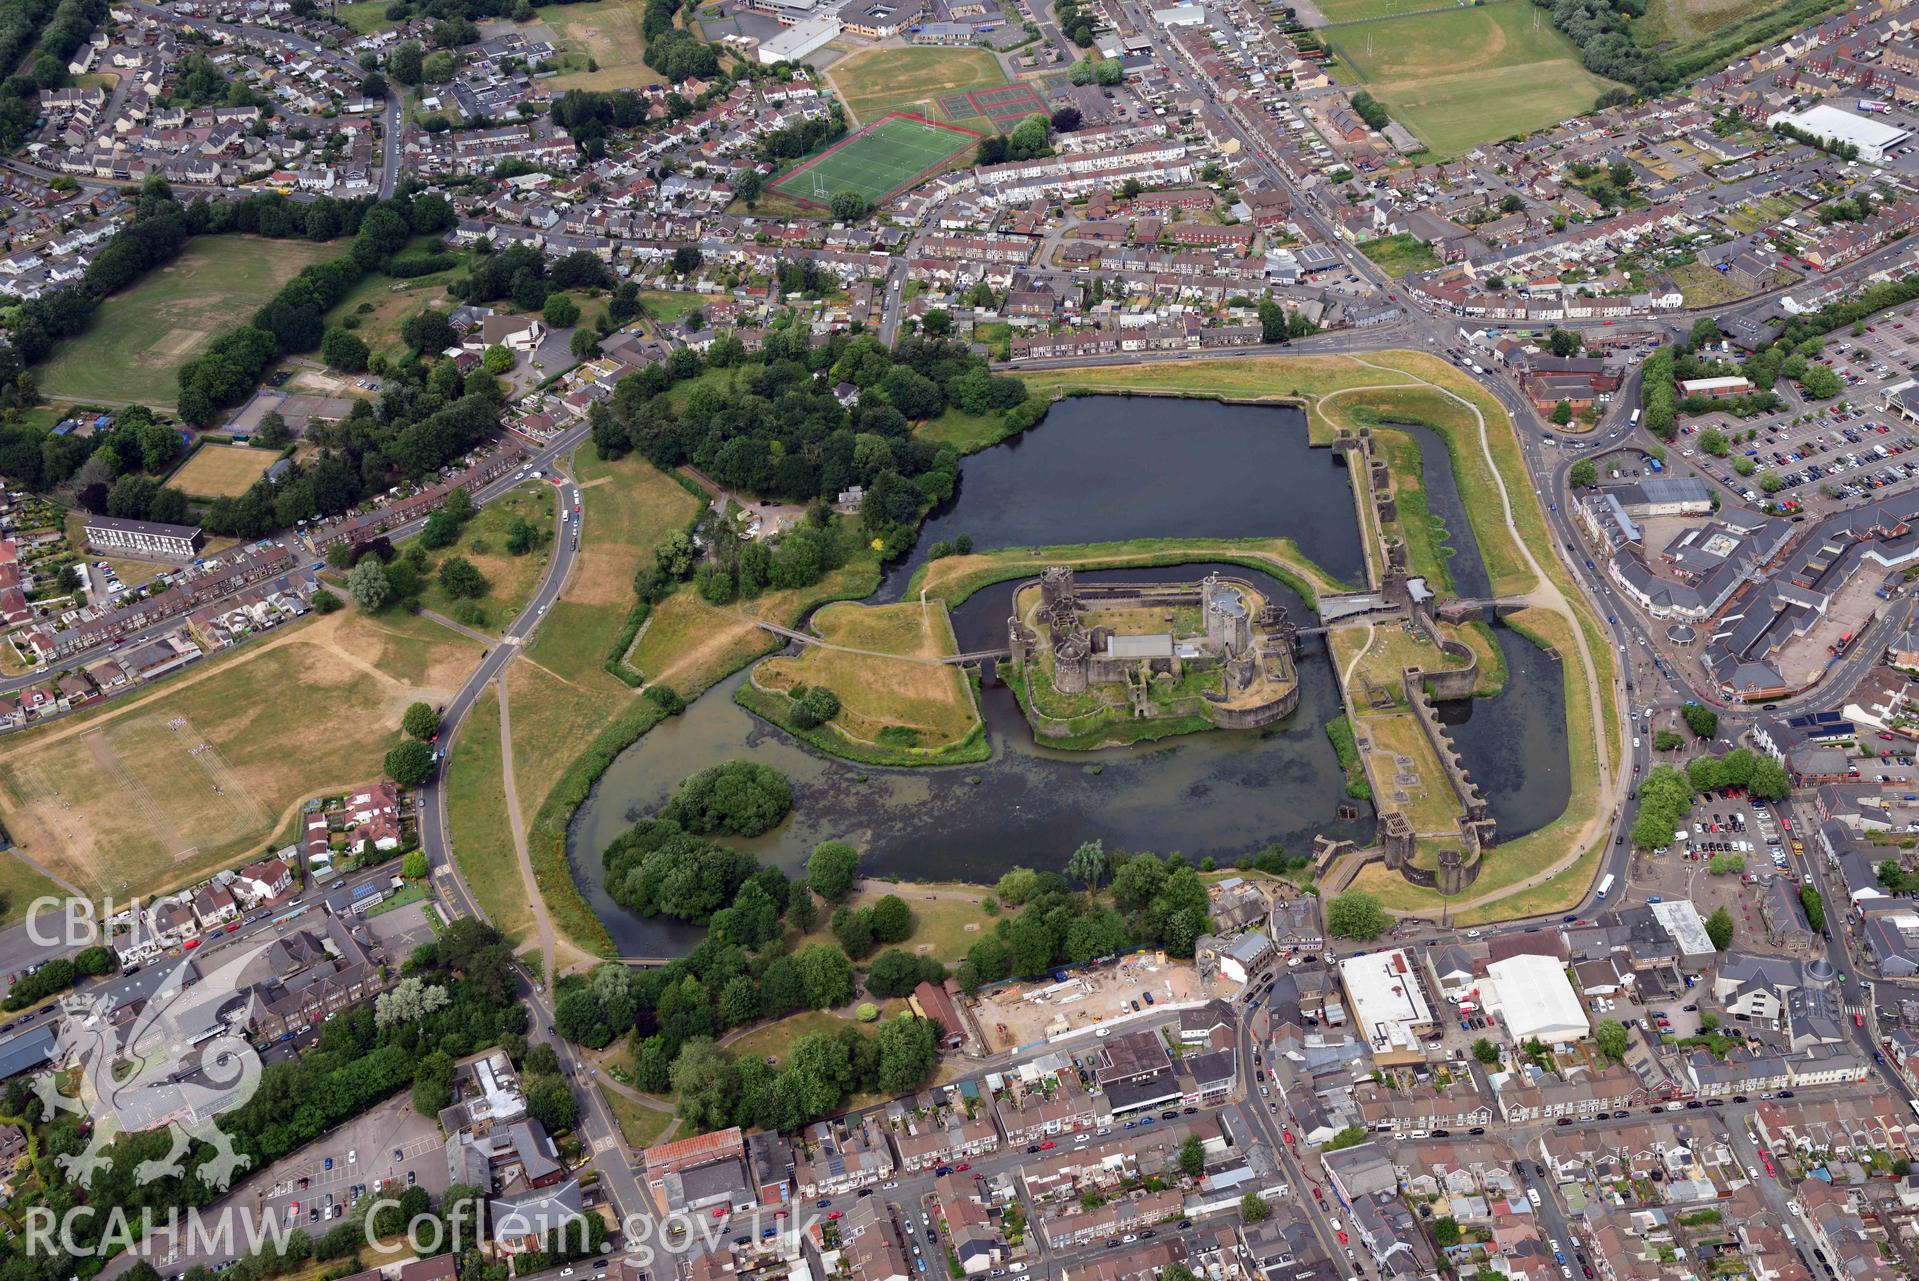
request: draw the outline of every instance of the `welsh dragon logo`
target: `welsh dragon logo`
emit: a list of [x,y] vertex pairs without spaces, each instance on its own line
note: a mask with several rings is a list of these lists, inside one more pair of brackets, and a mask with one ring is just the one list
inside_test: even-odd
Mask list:
[[42,1073],[32,1083],[49,1117],[63,1111],[89,1118],[93,1125],[84,1151],[56,1158],[74,1183],[84,1187],[111,1162],[110,1148],[120,1136],[166,1128],[172,1139],[166,1154],[137,1164],[133,1178],[142,1183],[167,1176],[182,1177],[193,1140],[215,1149],[197,1168],[198,1177],[215,1191],[224,1191],[251,1160],[234,1149],[231,1137],[217,1125],[217,1117],[244,1104],[258,1088],[263,1063],[245,1034],[242,971],[272,944],[265,942],[235,949],[204,974],[194,952],[177,960],[131,1020],[116,1020],[107,999],[90,993],[68,996],[60,1002],[61,1027],[55,1063],[79,1063],[79,1089],[72,1095],[61,1092],[62,1074]]

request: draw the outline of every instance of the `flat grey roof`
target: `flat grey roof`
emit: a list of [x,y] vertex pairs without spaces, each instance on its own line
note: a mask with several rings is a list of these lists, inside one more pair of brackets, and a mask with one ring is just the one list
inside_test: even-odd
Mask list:
[[1161,633],[1146,635],[1116,635],[1108,637],[1106,652],[1108,657],[1126,659],[1171,657],[1174,649],[1171,634]]

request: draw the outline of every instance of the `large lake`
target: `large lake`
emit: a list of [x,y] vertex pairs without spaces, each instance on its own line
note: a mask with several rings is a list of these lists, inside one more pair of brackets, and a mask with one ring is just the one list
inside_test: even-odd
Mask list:
[[[621,829],[660,806],[688,773],[746,755],[781,770],[794,783],[794,813],[771,834],[735,844],[792,871],[821,840],[846,837],[862,847],[868,872],[909,878],[992,880],[1014,864],[1058,868],[1081,841],[1099,837],[1114,851],[1147,850],[1228,861],[1273,842],[1303,853],[1316,833],[1367,840],[1374,819],[1339,820],[1344,778],[1323,727],[1341,708],[1323,642],[1315,636],[1302,643],[1300,706],[1293,716],[1262,731],[1219,731],[1092,753],[1060,753],[1037,745],[1008,690],[989,686],[982,697],[994,757],[985,764],[939,769],[888,769],[852,764],[815,752],[747,713],[731,700],[746,673],[736,674],[640,740],[613,763],[573,821],[568,844],[573,872],[625,955],[672,955],[704,936],[698,929],[637,917],[614,904],[602,888],[600,853]],[[964,459],[956,497],[930,518],[919,546],[967,533],[979,549],[1152,537],[1290,536],[1323,568],[1354,585],[1364,581],[1364,564],[1348,477],[1331,450],[1309,448],[1303,416],[1297,410],[1151,398],[1092,397],[1064,401],[1023,437]],[[1557,817],[1566,800],[1564,723],[1558,663],[1503,627],[1496,629],[1519,695],[1445,706],[1465,756],[1507,838]],[[1483,579],[1441,445],[1423,433],[1429,502],[1455,532],[1454,576],[1465,596]],[[962,651],[1003,645],[1014,582],[975,593],[953,615]],[[1255,578],[1305,626],[1314,622],[1290,588],[1241,567],[1198,565],[1084,574],[1085,581],[1150,581],[1200,577],[1214,569]],[[896,599],[920,558],[918,553],[886,578],[875,600]]]

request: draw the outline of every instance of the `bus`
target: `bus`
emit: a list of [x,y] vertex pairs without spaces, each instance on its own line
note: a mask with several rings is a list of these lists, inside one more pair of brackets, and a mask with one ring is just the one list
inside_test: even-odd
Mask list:
[[1597,889],[1597,897],[1604,898],[1608,895],[1615,881],[1614,875],[1609,873],[1602,878]]
[[1636,408],[1632,411],[1629,423],[1629,427],[1636,428],[1639,424],[1642,411],[1640,408]]

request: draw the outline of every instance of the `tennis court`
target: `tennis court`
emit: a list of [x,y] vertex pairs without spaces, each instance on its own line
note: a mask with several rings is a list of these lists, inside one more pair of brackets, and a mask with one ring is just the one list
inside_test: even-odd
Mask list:
[[824,206],[839,192],[852,191],[877,205],[974,145],[979,135],[971,131],[932,122],[915,115],[894,113],[874,122],[778,180],[771,189],[793,200]]
[[1044,103],[1030,86],[1023,85],[1009,85],[1002,88],[970,91],[966,95],[976,114],[983,115],[1004,131],[1035,113],[1045,114],[1046,108]]

